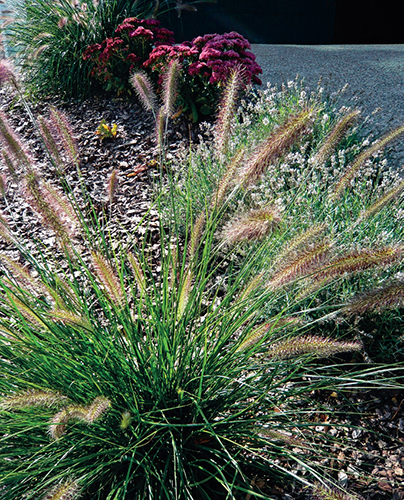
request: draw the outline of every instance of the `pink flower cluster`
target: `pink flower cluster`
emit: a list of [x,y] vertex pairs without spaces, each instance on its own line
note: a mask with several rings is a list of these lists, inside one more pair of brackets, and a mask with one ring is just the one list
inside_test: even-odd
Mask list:
[[263,72],[255,60],[255,56],[250,50],[250,43],[241,35],[235,31],[221,35],[217,34],[209,34],[195,38],[192,42],[184,42],[178,46],[160,45],[151,52],[149,58],[143,65],[147,68],[160,72],[173,58],[177,58],[187,70],[189,76],[198,77],[213,85],[221,85],[226,81],[232,69],[236,66],[241,66],[244,71],[246,84],[252,83],[262,84],[257,75]]
[[133,69],[141,67],[143,62],[147,60],[153,48],[163,44],[170,45],[174,43],[174,37],[171,31],[160,27],[160,21],[153,19],[139,19],[134,17],[125,19],[115,30],[115,36],[108,38],[101,43],[90,45],[83,53],[83,59],[93,64],[89,75],[100,81],[105,90],[112,90],[123,91],[128,85],[129,74]]

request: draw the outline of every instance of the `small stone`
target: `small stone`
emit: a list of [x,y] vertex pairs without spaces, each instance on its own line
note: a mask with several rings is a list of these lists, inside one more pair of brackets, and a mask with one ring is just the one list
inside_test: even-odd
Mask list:
[[339,471],[338,476],[338,481],[341,486],[345,488],[348,486],[348,475],[343,471]]

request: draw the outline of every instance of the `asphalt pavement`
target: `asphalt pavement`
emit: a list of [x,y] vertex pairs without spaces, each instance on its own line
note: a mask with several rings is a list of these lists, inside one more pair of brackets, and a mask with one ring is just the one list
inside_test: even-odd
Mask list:
[[[340,104],[361,108],[363,117],[370,117],[368,123],[374,133],[380,135],[404,124],[404,44],[380,45],[274,45],[252,44],[252,50],[263,70],[262,80],[264,84],[279,85],[298,78],[302,79],[307,90],[315,90],[320,82],[326,94],[330,95],[341,90],[347,83],[347,88],[339,99]],[[401,140],[395,144],[392,157],[404,167],[404,135]]]

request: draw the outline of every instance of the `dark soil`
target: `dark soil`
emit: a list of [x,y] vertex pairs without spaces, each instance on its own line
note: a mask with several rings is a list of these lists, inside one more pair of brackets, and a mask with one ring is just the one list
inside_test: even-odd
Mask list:
[[[141,108],[137,102],[119,98],[107,98],[95,97],[81,102],[43,102],[34,104],[32,108],[34,115],[42,114],[47,115],[49,106],[56,105],[67,114],[76,137],[81,156],[81,170],[91,198],[100,213],[108,208],[106,189],[108,178],[115,168],[119,174],[119,187],[111,210],[115,223],[113,229],[117,237],[130,233],[135,234],[135,240],[141,241],[145,231],[142,225],[143,217],[149,209],[154,179],[160,175],[157,150],[155,144],[153,118]],[[394,389],[389,391],[373,391],[348,394],[345,400],[339,399],[336,395],[323,393],[313,394],[313,399],[318,399],[327,407],[335,410],[335,416],[342,411],[347,403],[355,404],[358,411],[356,419],[326,415],[313,412],[312,419],[318,422],[318,432],[330,432],[337,437],[344,437],[345,447],[335,448],[337,458],[331,465],[340,470],[339,479],[342,485],[347,486],[363,500],[404,500],[404,390]],[[0,94],[0,108],[7,114],[13,127],[24,139],[30,152],[38,159],[38,167],[43,175],[51,179],[55,177],[55,173],[45,160],[44,150],[23,106],[7,90],[1,89]],[[0,201],[0,208],[5,215],[13,213],[13,221],[29,238],[34,234],[51,247],[56,245],[50,234],[41,234],[41,226],[14,186],[10,183],[5,201]],[[168,133],[168,158],[185,154],[190,141],[197,142],[199,132],[197,127],[180,120]],[[309,498],[308,494],[292,484],[284,490],[273,487],[262,479],[260,488],[275,499],[287,500]],[[110,125],[117,123],[118,131],[116,139],[102,140],[96,135],[96,130],[103,118]],[[74,167],[65,171],[66,178],[72,185],[77,184],[77,173]],[[151,227],[158,231],[158,214],[153,209],[150,213]],[[358,470],[364,470],[369,477],[365,479],[357,474]]]

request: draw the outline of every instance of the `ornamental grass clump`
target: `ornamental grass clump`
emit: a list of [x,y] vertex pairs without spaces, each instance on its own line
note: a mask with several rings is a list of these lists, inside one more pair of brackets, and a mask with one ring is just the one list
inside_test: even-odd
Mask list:
[[[115,46],[112,42],[117,25],[121,25],[125,19],[137,17],[143,20],[159,13],[160,2],[151,2],[147,0],[132,1],[124,0],[59,0],[52,2],[45,0],[17,0],[12,2],[13,18],[7,27],[6,38],[7,44],[12,50],[15,58],[23,69],[26,82],[31,91],[39,95],[57,93],[77,97],[91,94],[95,89],[95,80],[89,75],[94,67],[90,60],[83,60],[83,52],[90,46],[100,46],[104,44],[104,50],[113,59]],[[96,73],[100,78],[103,85],[108,85],[108,81],[102,79],[109,74],[104,65],[104,56]],[[174,2],[168,0],[164,2],[164,11],[176,7]],[[136,61],[125,60],[125,52],[123,52],[122,66],[128,67]],[[133,29],[127,33],[126,40],[120,38],[122,43],[128,43]],[[120,81],[116,80],[109,83],[114,90]],[[147,47],[148,40],[147,36],[142,39]],[[150,23],[158,23],[158,21],[150,19]],[[118,66],[118,60],[113,63]]]
[[[239,180],[243,162],[239,156],[226,171],[224,184],[218,182],[202,211],[194,216],[190,202],[186,216],[186,231],[182,234],[179,219],[161,221],[159,249],[136,245],[134,239],[114,240],[97,220],[81,210],[65,177],[60,176],[67,200],[80,222],[68,245],[58,234],[59,226],[47,226],[58,236],[59,250],[53,252],[6,223],[7,209],[0,223],[9,236],[2,244],[0,287],[0,402],[0,462],[2,499],[161,500],[271,499],[276,485],[290,492],[306,485],[318,496],[333,490],[346,494],[336,483],[341,467],[350,475],[349,463],[341,465],[336,459],[345,441],[317,423],[326,414],[335,427],[350,428],[350,412],[357,413],[354,403],[347,404],[350,392],[378,388],[398,388],[402,367],[363,364],[363,343],[355,338],[340,340],[314,329],[320,320],[345,315],[344,304],[329,300],[307,307],[299,298],[301,283],[330,266],[334,237],[328,225],[303,229],[289,239],[291,206],[249,214],[253,221],[241,259],[239,239],[224,245],[220,236],[233,211],[233,205],[245,188]],[[17,183],[34,173],[39,186],[43,186],[34,158],[28,169],[22,161]],[[322,246],[314,265],[297,264],[302,255],[312,255]],[[22,268],[10,265],[9,254],[18,255]],[[155,204],[161,215],[162,191],[156,191]],[[46,208],[62,216],[45,194]],[[368,480],[365,470],[354,481]],[[261,221],[267,230],[256,232]],[[285,273],[294,264],[297,271]],[[275,253],[280,260],[267,258]],[[287,279],[276,279],[283,272]]]

